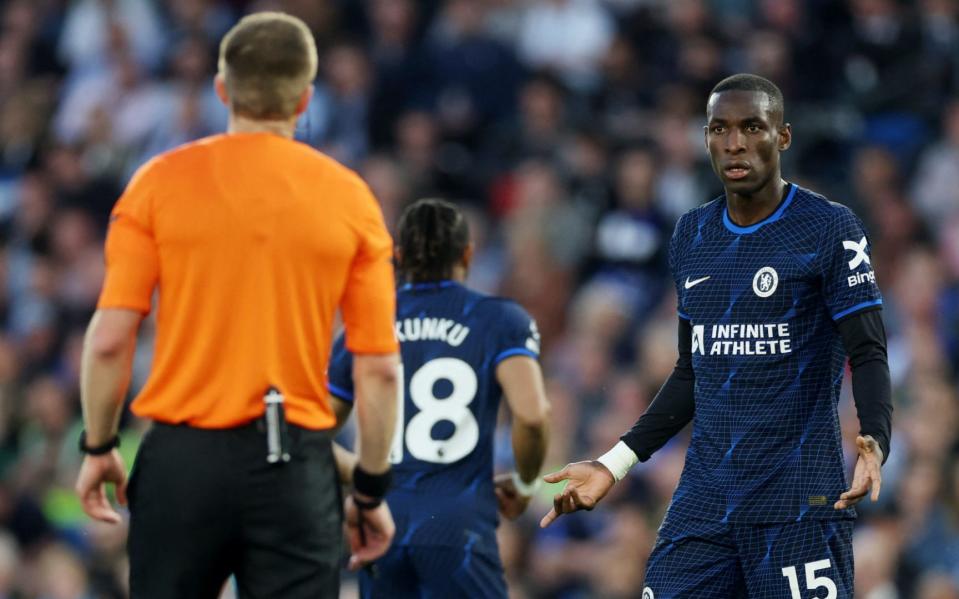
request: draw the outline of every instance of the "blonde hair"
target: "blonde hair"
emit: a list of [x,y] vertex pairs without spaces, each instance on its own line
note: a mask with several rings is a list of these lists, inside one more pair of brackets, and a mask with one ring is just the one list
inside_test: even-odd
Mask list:
[[284,120],[293,116],[302,93],[312,82],[316,75],[318,58],[314,38],[305,23],[296,17],[281,12],[259,12],[244,17],[222,38],[219,51],[218,70],[225,84],[233,112],[244,117],[261,120]]

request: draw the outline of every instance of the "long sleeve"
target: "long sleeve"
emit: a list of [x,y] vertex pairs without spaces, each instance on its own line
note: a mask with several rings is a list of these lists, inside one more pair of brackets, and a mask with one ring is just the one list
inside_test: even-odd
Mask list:
[[852,384],[854,400],[860,422],[860,431],[862,435],[870,435],[877,441],[883,453],[883,460],[887,459],[889,455],[891,432],[892,405],[890,376],[888,364],[885,329],[878,308],[856,313],[838,322],[838,328],[849,359],[852,372]]
[[646,411],[621,439],[636,455],[640,461],[645,461],[692,420],[694,413],[694,389],[695,379],[692,365],[691,344],[691,326],[689,321],[680,316],[678,330],[678,345],[679,355],[673,371],[661,388]]

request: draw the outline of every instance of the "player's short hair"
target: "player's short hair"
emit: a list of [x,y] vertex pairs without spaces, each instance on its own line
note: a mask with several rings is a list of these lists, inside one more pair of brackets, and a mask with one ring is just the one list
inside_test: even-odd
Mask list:
[[727,91],[748,91],[765,93],[770,100],[771,109],[782,118],[784,114],[784,99],[781,90],[771,81],[758,75],[746,73],[740,73],[728,77],[717,83],[708,96]]
[[400,217],[397,236],[399,253],[397,268],[402,279],[413,283],[445,280],[451,277],[453,268],[463,256],[469,244],[469,228],[464,215],[454,204],[440,199],[421,199],[408,206]]
[[219,51],[218,70],[224,80],[232,109],[237,115],[260,120],[284,120],[293,116],[302,93],[312,82],[316,75],[318,60],[315,42],[312,34],[304,22],[293,16],[278,12],[259,12],[244,17],[222,38]]

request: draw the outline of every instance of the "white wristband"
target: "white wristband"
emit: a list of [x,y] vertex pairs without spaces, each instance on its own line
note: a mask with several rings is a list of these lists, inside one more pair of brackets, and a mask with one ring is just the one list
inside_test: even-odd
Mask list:
[[533,482],[529,483],[524,482],[516,471],[512,471],[511,474],[512,483],[518,494],[525,498],[529,498],[539,490],[542,485],[542,480],[538,475]]
[[613,448],[596,460],[602,464],[612,473],[614,478],[617,482],[624,478],[628,472],[639,460],[635,453],[623,442],[619,441]]

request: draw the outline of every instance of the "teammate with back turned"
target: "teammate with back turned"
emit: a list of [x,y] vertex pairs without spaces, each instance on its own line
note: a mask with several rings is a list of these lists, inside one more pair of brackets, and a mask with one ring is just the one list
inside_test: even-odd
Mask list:
[[[751,597],[800,599],[811,595],[831,599],[853,597],[852,527],[856,503],[871,491],[874,501],[880,492],[880,468],[889,449],[892,404],[880,297],[862,224],[848,208],[781,178],[780,154],[790,146],[792,131],[785,121],[782,94],[772,82],[754,75],[739,74],[719,82],[708,97],[705,141],[714,169],[726,189],[724,195],[684,215],[677,224],[668,253],[678,296],[679,356],[674,370],[642,417],[615,447],[597,460],[574,463],[545,478],[550,482],[569,481],[540,525],[547,526],[561,514],[594,507],[637,461],[644,461],[691,420],[694,426],[685,466],[647,566],[643,599]],[[853,393],[862,431],[856,440],[858,456],[851,488],[845,478],[837,405],[846,354],[851,360]]]
[[[400,220],[396,256],[399,273],[405,282],[397,294],[396,334],[399,340],[404,373],[403,392],[391,456],[395,485],[386,498],[398,526],[392,548],[360,575],[362,598],[448,597],[505,598],[507,594],[496,539],[497,509],[506,517],[516,518],[524,511],[534,491],[547,446],[548,405],[539,364],[539,336],[534,321],[517,303],[472,291],[463,285],[472,255],[466,219],[454,205],[440,200],[420,200],[407,208]],[[493,445],[498,408],[504,395],[512,415],[512,440],[517,472],[493,478]],[[351,356],[346,347],[350,330],[336,343],[327,381],[332,395],[352,402]]]

